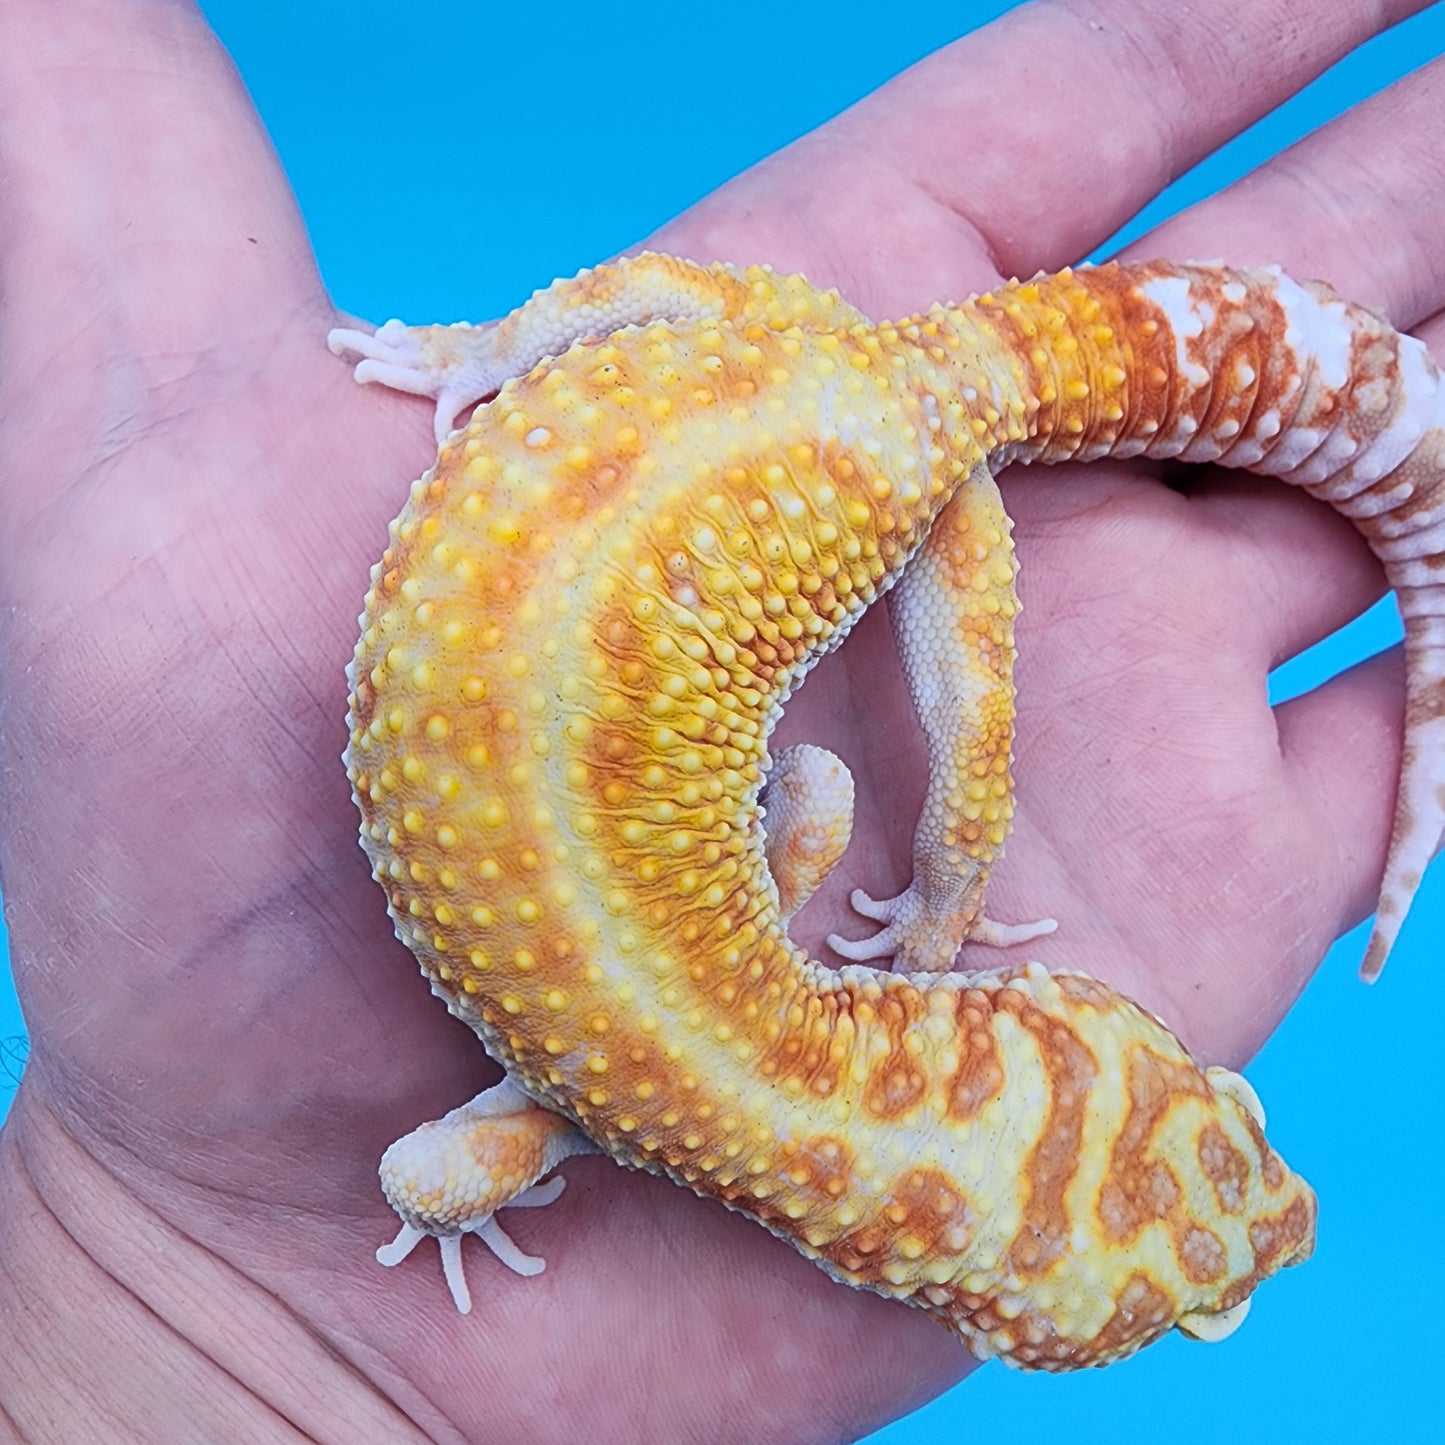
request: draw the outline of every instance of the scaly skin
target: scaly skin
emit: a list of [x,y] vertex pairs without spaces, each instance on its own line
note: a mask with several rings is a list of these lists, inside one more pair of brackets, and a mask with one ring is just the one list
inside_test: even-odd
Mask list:
[[[1445,404],[1429,357],[1374,316],[1274,273],[1154,265],[1067,272],[877,328],[802,280],[646,257],[560,283],[495,329],[338,334],[333,345],[371,356],[357,374],[437,395],[443,430],[459,397],[531,368],[443,443],[436,467],[416,484],[372,579],[354,663],[349,764],[366,846],[397,925],[436,991],[505,1067],[541,1144],[527,1177],[494,1179],[487,1120],[466,1123],[461,1154],[425,1147],[387,1185],[414,1233],[479,1228],[562,1153],[552,1110],[621,1162],[661,1173],[750,1214],[841,1279],[927,1309],[978,1353],[1050,1370],[1110,1362],[1177,1325],[1207,1339],[1232,1329],[1260,1280],[1312,1249],[1315,1199],[1265,1143],[1254,1095],[1237,1075],[1197,1066],[1165,1027],[1098,981],[1024,964],[973,978],[945,972],[961,937],[1010,941],[979,905],[1011,818],[1013,556],[989,472],[1006,462],[1139,454],[1245,465],[1302,483],[1351,515],[1386,562],[1407,618],[1410,676],[1405,773],[1372,966],[1378,966],[1441,830]],[[803,674],[901,574],[894,624],[935,762],[908,901],[867,907],[912,974],[812,962],[787,939],[773,876],[799,840],[765,837],[758,796],[779,707]],[[783,883],[789,911],[815,882]]]

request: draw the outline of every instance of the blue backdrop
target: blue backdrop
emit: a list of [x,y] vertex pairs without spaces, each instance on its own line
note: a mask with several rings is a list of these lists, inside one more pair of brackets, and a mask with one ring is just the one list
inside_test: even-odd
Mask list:
[[[545,11],[442,0],[399,6],[388,0],[209,0],[204,7],[239,63],[296,188],[337,302],[362,316],[437,319],[499,315],[546,281],[627,246],[734,173],[827,118],[939,44],[1011,7],[1002,3],[866,4],[735,0],[725,8],[551,0]],[[1087,1445],[1125,1438],[1344,1441],[1441,1439],[1445,1386],[1428,1334],[1445,1285],[1438,1231],[1444,1178],[1434,1095],[1440,1058],[1432,995],[1445,931],[1445,868],[1437,866],[1388,973],[1371,992],[1355,980],[1363,932],[1343,940],[1250,1074],[1270,1106],[1272,1137],[1319,1189],[1323,1211],[1317,1257],[1264,1290],[1246,1328],[1209,1349],[1172,1337],[1134,1361],[1101,1373],[1057,1379],[1021,1377],[991,1365],[934,1405],[871,1438],[884,1445],[1010,1433]],[[1358,53],[1179,182],[1125,232],[1127,237],[1241,174],[1288,143],[1445,48],[1445,5],[1440,4]],[[1301,691],[1397,635],[1389,604],[1276,675],[1276,695]],[[672,98],[668,125],[596,130],[598,92],[613,94],[624,118],[630,88],[647,82]],[[13,1088],[24,1046],[19,1012],[0,967],[0,1108]],[[758,52],[745,66],[745,36]]]

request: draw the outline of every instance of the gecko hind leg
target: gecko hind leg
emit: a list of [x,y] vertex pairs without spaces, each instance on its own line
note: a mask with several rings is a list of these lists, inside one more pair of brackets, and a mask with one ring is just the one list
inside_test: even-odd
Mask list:
[[540,1273],[546,1262],[520,1250],[494,1217],[499,1208],[540,1207],[556,1200],[566,1184],[560,1176],[539,1184],[538,1180],[571,1154],[595,1152],[595,1146],[568,1121],[540,1105],[506,1080],[435,1121],[423,1124],[391,1145],[383,1156],[379,1171],[384,1194],[403,1222],[394,1240],[375,1251],[378,1262],[391,1268],[406,1258],[424,1238],[435,1237],[439,1242],[445,1280],[459,1313],[470,1313],[471,1301],[462,1266],[462,1236],[473,1233],[505,1266],[526,1277]]
[[983,914],[983,896],[990,870],[1000,854],[1012,820],[1013,621],[1018,609],[1009,522],[987,462],[980,461],[947,505],[889,596],[890,617],[911,698],[929,745],[929,787],[915,833],[912,882],[900,894],[880,901],[857,889],[851,898],[857,912],[883,925],[873,937],[857,940],[829,937],[830,948],[853,963],[891,959],[897,971],[932,973],[947,971],[964,941],[1006,947],[1054,931],[1053,919],[1013,925],[999,923]]
[[544,359],[560,355],[577,342],[599,342],[625,328],[654,322],[689,323],[711,319],[761,323],[780,330],[793,325],[834,330],[864,319],[833,292],[818,290],[800,277],[778,276],[765,269],[701,265],[651,252],[588,269],[535,293],[527,302],[497,323],[412,326],[393,319],[374,332],[340,327],[329,332],[328,345],[334,354],[360,357],[354,373],[357,382],[374,382],[436,401],[435,432],[440,445],[463,410],[497,391],[508,379],[523,376]]
[[352,373],[359,384],[375,383],[403,392],[432,399],[435,403],[435,435],[440,445],[463,410],[498,389],[516,370],[508,368],[508,359],[496,344],[493,327],[461,324],[410,326],[394,318],[372,332],[340,327],[328,333],[328,346],[334,354],[360,357]]

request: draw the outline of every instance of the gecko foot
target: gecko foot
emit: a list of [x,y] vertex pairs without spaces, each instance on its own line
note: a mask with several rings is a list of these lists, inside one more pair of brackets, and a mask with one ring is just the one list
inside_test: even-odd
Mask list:
[[[391,1268],[403,1261],[423,1239],[434,1237],[438,1240],[446,1283],[458,1313],[467,1314],[471,1311],[471,1297],[465,1278],[461,1252],[463,1235],[472,1234],[484,1243],[498,1260],[519,1275],[531,1278],[545,1269],[545,1259],[527,1254],[520,1249],[493,1216],[487,1216],[467,1225],[456,1234],[437,1234],[405,1222],[392,1242],[376,1249],[377,1262]],[[507,1201],[505,1208],[541,1207],[551,1203],[563,1192],[566,1180],[559,1175],[541,1184],[533,1186]]]
[[506,1080],[436,1121],[426,1123],[397,1141],[384,1153],[379,1170],[383,1191],[403,1223],[395,1238],[376,1252],[378,1262],[391,1268],[402,1262],[425,1237],[438,1238],[446,1283],[459,1313],[468,1313],[472,1306],[462,1267],[462,1237],[474,1233],[505,1266],[526,1277],[542,1272],[545,1261],[522,1252],[494,1217],[501,1208],[540,1207],[553,1202],[563,1190],[564,1180],[556,1176],[542,1184],[536,1182],[569,1155],[595,1151],[595,1146],[567,1120],[543,1107]]
[[460,412],[495,390],[505,378],[491,354],[487,327],[475,327],[465,323],[448,326],[409,326],[394,318],[372,332],[340,327],[328,332],[328,347],[336,356],[359,356],[353,375],[358,384],[374,383],[436,401],[435,432],[439,444],[449,435]]
[[869,939],[849,940],[835,934],[826,941],[835,952],[851,962],[867,963],[892,957],[894,971],[913,973],[939,973],[949,970],[962,943],[969,941],[1000,947],[1026,942],[1057,930],[1056,920],[1046,919],[1024,924],[1002,924],[977,912],[978,885],[955,889],[941,906],[926,900],[916,882],[891,899],[876,900],[859,888],[850,897],[854,910],[884,926]]

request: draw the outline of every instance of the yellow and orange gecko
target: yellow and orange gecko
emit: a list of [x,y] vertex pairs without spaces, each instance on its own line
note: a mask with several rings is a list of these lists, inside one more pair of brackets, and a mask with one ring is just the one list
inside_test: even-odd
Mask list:
[[[981,895],[1011,822],[1015,560],[993,473],[1006,463],[1144,455],[1240,466],[1300,485],[1352,518],[1384,565],[1405,615],[1408,691],[1405,749],[1394,830],[1366,972],[1378,972],[1440,837],[1445,808],[1445,385],[1422,344],[1327,290],[1266,271],[1158,263],[1068,270],[882,326],[800,278],[645,254],[556,283],[497,325],[337,331],[332,349],[362,356],[356,375],[436,399],[440,456],[414,487],[372,578],[353,664],[348,762],[365,845],[396,925],[436,992],[505,1068],[507,1080],[388,1149],[381,1178],[403,1229],[377,1256],[390,1265],[435,1235],[457,1307],[469,1308],[459,1241],[472,1232],[519,1273],[541,1269],[504,1234],[495,1212],[554,1199],[562,1180],[537,1183],[571,1153],[600,1150],[746,1212],[844,1282],[906,1301],[955,1330],[974,1353],[1046,1370],[1107,1363],[1177,1327],[1208,1340],[1235,1328],[1260,1280],[1312,1250],[1315,1196],[1266,1144],[1258,1098],[1236,1073],[1196,1065],[1165,1026],[1102,983],[1028,963],[972,976],[948,972],[962,940],[1018,944],[1054,926],[990,921]],[[806,745],[769,757],[768,738],[788,694],[885,591],[911,695],[930,744],[931,778],[905,893],[854,905],[881,928],[866,942],[829,941],[848,967],[811,960],[788,939],[787,922],[847,846],[853,788],[841,761]],[[458,431],[458,412],[495,392]]]

